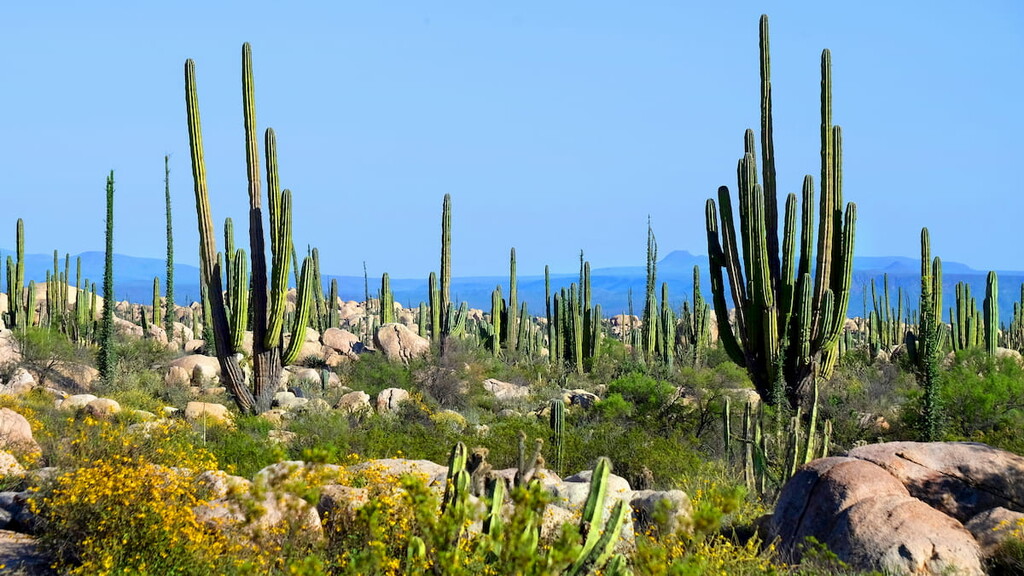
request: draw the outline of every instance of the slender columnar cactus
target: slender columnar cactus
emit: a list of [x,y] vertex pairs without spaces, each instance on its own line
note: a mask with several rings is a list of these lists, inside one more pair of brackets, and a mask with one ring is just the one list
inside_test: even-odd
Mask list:
[[227,277],[231,279],[229,283],[230,288],[227,292],[233,305],[230,316],[231,350],[236,353],[242,352],[245,334],[249,317],[248,305],[250,298],[248,288],[249,284],[248,269],[245,250],[238,249],[235,256],[231,259],[232,264],[228,270]]
[[553,457],[554,471],[558,474],[562,473],[564,437],[565,404],[561,398],[557,398],[550,401],[550,411],[549,424],[551,431],[551,444],[553,452]]
[[168,329],[168,337],[173,338],[173,324],[176,320],[176,316],[174,296],[174,282],[173,234],[171,208],[171,200],[169,182],[169,156],[165,155],[165,203],[166,225],[166,239],[167,243],[166,256],[165,300],[166,308],[164,322]]
[[491,314],[491,324],[493,328],[493,334],[489,345],[493,356],[498,357],[501,352],[501,332],[503,328],[502,323],[502,318],[505,306],[500,284],[492,291]]
[[518,349],[518,340],[519,324],[517,315],[519,310],[517,284],[516,261],[516,255],[515,248],[511,248],[510,255],[510,280],[508,307],[508,318],[506,346],[510,353],[515,353]]
[[[338,307],[339,291],[337,278],[332,278],[330,284],[329,299],[327,305],[327,328],[338,327]],[[424,327],[421,331],[425,329]]]
[[685,340],[689,354],[688,360],[691,366],[698,367],[704,363],[704,353],[710,343],[710,320],[711,313],[710,306],[703,298],[700,287],[700,275],[699,266],[695,265],[693,270],[692,305],[684,301],[682,323]]
[[451,277],[451,199],[449,194],[445,194],[443,201],[442,214],[441,252],[440,265],[439,302],[441,334],[441,343],[443,348],[445,338],[451,334],[451,328],[450,319],[448,314],[451,303],[450,295]]
[[428,338],[429,334],[428,327],[429,311],[426,303],[421,301],[418,308],[417,325],[418,331],[418,335],[423,338]]
[[984,326],[985,346],[986,352],[990,355],[994,355],[998,346],[999,324],[998,297],[998,279],[995,271],[990,271],[987,276],[986,285],[986,294],[984,302]]
[[319,257],[319,252],[317,248],[313,248],[309,253],[312,266],[312,281],[315,288],[313,292],[314,304],[314,311],[312,315],[313,320],[312,325],[317,331],[322,333],[329,326],[327,306],[324,295]]
[[941,433],[942,417],[939,392],[940,380],[939,360],[943,326],[941,321],[942,307],[942,277],[941,260],[937,257],[931,258],[928,228],[923,228],[921,232],[921,274],[919,306],[919,319],[916,333],[908,334],[908,350],[916,368],[918,381],[924,390],[923,405],[922,436],[925,441],[936,441]]
[[20,217],[16,224],[16,239],[15,260],[8,256],[7,261],[7,274],[8,308],[6,323],[8,328],[24,328],[26,324],[27,309],[28,305],[24,285],[25,267],[24,244],[24,222]]
[[662,342],[661,349],[661,358],[663,363],[670,369],[674,366],[676,331],[676,319],[670,304],[668,286],[667,282],[663,282],[661,300],[660,327],[661,332],[660,341]]
[[[769,46],[767,16],[760,17],[761,120],[761,182],[758,181],[753,131],[746,131],[743,157],[738,164],[739,210],[739,237],[737,233],[728,187],[720,187],[718,193],[721,215],[713,198],[706,203],[706,220],[712,289],[720,339],[733,360],[745,367],[761,397],[771,404],[784,400],[775,390],[784,389],[784,398],[793,407],[809,396],[814,378],[829,376],[834,368],[849,300],[856,213],[855,204],[842,204],[841,129],[831,123],[831,64],[828,49],[821,54],[821,184],[816,264],[812,269],[811,262],[814,251],[813,179],[805,176],[798,239],[796,194],[787,196],[781,253],[778,244],[778,217],[772,120]],[[730,323],[723,269],[728,278],[736,313],[735,328]]]
[[160,292],[160,280],[158,276],[154,276],[153,283],[153,293],[152,316],[152,324],[156,326],[161,326],[163,318],[161,314],[162,310]]
[[386,272],[382,275],[380,296],[379,300],[381,309],[380,320],[382,325],[395,322],[394,298],[391,289],[389,276]]
[[643,356],[644,360],[649,363],[654,359],[655,350],[658,344],[658,315],[656,293],[656,273],[657,245],[649,219],[648,221],[645,304],[643,314],[642,334]]
[[431,272],[428,281],[428,292],[430,312],[430,334],[432,342],[439,342],[441,331],[441,319],[440,292],[438,285],[436,273]]
[[[100,345],[98,359],[98,366],[101,377],[109,383],[113,377],[115,358],[113,347],[114,329],[114,309],[115,303],[113,265],[113,212],[114,190],[114,174],[112,170],[107,178],[106,187],[106,249],[103,288],[104,305],[102,322],[100,332]],[[34,299],[34,294],[30,293],[30,299]]]
[[[293,250],[291,231],[291,193],[287,190],[281,191],[278,179],[275,136],[271,129],[266,130],[265,145],[270,237],[271,267],[268,286],[255,112],[251,51],[247,43],[242,48],[242,86],[249,207],[249,230],[251,270],[251,289],[249,293],[249,308],[252,312],[251,326],[253,331],[252,375],[250,387],[231,347],[231,332],[222,290],[221,269],[218,260],[206,181],[194,64],[190,59],[185,64],[185,90],[191,157],[200,237],[201,279],[210,306],[215,348],[222,370],[222,378],[243,413],[261,413],[269,408],[282,373],[283,335],[289,263]],[[297,309],[292,327],[292,347],[300,345],[308,318],[311,276],[305,263],[307,273],[300,276]]]
[[555,346],[555,341],[552,311],[552,300],[550,280],[550,273],[549,266],[545,265],[544,273],[545,283],[545,303],[546,325],[549,355],[548,356],[549,362],[556,360],[558,352]]

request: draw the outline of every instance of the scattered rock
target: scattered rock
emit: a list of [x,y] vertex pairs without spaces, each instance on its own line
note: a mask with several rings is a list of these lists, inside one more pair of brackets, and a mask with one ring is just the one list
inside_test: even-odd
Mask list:
[[121,407],[119,403],[113,399],[103,398],[97,398],[89,402],[85,407],[85,412],[91,416],[104,419],[109,418],[121,411]]
[[504,382],[493,378],[489,378],[483,382],[484,389],[491,393],[499,400],[512,400],[525,398],[529,396],[530,391],[528,386],[520,386],[515,384]]
[[362,391],[354,391],[342,395],[336,404],[336,408],[342,411],[350,414],[363,413],[372,411],[369,394]]
[[213,403],[197,402],[193,401],[186,405],[184,416],[187,421],[194,424],[212,424],[229,425],[233,424],[233,416],[225,405]]
[[401,361],[407,363],[412,360],[430,354],[430,341],[420,336],[402,324],[390,323],[379,327],[374,335],[374,345],[377,350],[382,352],[390,361]]
[[0,449],[24,452],[39,452],[40,448],[33,435],[30,423],[24,416],[8,408],[0,408]]
[[407,390],[396,388],[388,388],[380,392],[376,400],[376,408],[378,413],[384,414],[397,412],[401,403],[409,400],[410,396]]

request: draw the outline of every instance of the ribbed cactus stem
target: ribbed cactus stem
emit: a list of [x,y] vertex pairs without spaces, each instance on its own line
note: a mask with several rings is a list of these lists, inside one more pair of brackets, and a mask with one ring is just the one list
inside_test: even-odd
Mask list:
[[160,326],[162,322],[161,312],[162,310],[160,292],[160,280],[158,276],[154,276],[153,283],[152,317],[152,323],[156,326]]
[[986,351],[989,355],[994,355],[998,346],[999,321],[998,300],[998,280],[996,272],[989,270],[986,281],[986,294],[984,302],[985,345]]
[[439,308],[442,315],[440,319],[442,338],[450,333],[450,322],[447,315],[451,302],[450,296],[451,276],[451,198],[449,194],[444,195],[442,210],[442,223],[440,273],[440,280],[439,287],[440,293]]
[[232,265],[228,270],[228,275],[231,279],[229,292],[234,306],[231,310],[230,322],[231,350],[236,353],[242,352],[245,332],[247,328],[249,317],[248,309],[249,299],[249,287],[248,267],[245,250],[237,249],[235,256],[231,259]]
[[[821,56],[821,188],[818,204],[817,257],[814,267],[810,266],[815,243],[812,178],[805,176],[799,221],[796,195],[787,196],[781,251],[778,243],[774,145],[772,135],[772,107],[767,17],[760,20],[761,130],[761,183],[758,179],[754,133],[748,131],[744,138],[744,153],[737,166],[739,223],[734,220],[732,202],[727,187],[718,188],[718,205],[713,198],[707,201],[705,216],[708,238],[711,284],[720,337],[729,356],[748,371],[756,389],[767,402],[774,403],[783,398],[773,392],[781,383],[788,403],[794,407],[810,394],[814,379],[829,377],[838,359],[838,347],[849,302],[856,209],[854,204],[842,205],[841,129],[831,124],[831,59],[827,49]],[[727,308],[725,275],[728,279],[736,311],[733,325]]]
[[438,287],[437,275],[432,271],[429,276],[428,285],[430,313],[430,334],[432,342],[439,342],[441,333],[441,318],[440,291]]
[[395,314],[393,294],[391,290],[389,274],[385,272],[382,276],[380,297],[381,315],[381,324],[395,323]]
[[308,257],[303,260],[301,267],[300,280],[297,289],[296,308],[291,329],[291,337],[287,348],[281,358],[281,363],[287,365],[295,363],[298,359],[305,340],[306,327],[308,326],[313,302],[312,292],[314,291],[312,265]]
[[562,474],[565,417],[565,406],[562,398],[557,398],[550,401],[550,411],[549,424],[551,431],[551,442],[553,453],[554,472]]
[[500,284],[492,291],[491,314],[491,322],[493,329],[493,334],[490,345],[492,354],[497,357],[501,351],[501,343],[502,319],[504,307],[504,302]]
[[510,282],[508,306],[507,347],[511,354],[518,350],[518,340],[519,324],[517,315],[519,310],[517,285],[516,256],[515,248],[510,249]]

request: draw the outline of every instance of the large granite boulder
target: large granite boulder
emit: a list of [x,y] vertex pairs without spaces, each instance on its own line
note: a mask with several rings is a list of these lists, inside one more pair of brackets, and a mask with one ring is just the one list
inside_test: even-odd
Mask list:
[[1024,518],[1024,457],[976,443],[936,443],[896,442],[856,447],[847,456],[818,459],[801,468],[784,487],[769,525],[770,536],[779,538],[780,549],[788,560],[799,562],[806,539],[813,536],[855,569],[880,571],[889,574],[983,574],[984,559],[1013,531],[998,528]]

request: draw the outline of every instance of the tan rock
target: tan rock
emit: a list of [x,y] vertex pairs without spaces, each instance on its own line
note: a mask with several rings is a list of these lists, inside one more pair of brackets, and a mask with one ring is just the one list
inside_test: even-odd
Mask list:
[[397,412],[400,404],[409,400],[410,396],[407,390],[396,388],[387,388],[379,393],[376,402],[376,408],[378,413],[384,414]]
[[233,418],[232,414],[227,407],[221,404],[200,402],[193,401],[188,403],[185,410],[184,416],[187,422],[200,425],[204,424],[208,425],[212,424],[227,425],[233,424]]
[[40,448],[33,436],[31,425],[25,417],[10,408],[0,408],[0,449],[27,452],[39,452]]
[[407,362],[425,356],[430,353],[430,340],[421,337],[402,324],[393,323],[380,326],[374,335],[374,344],[376,349],[384,354],[389,360]]

